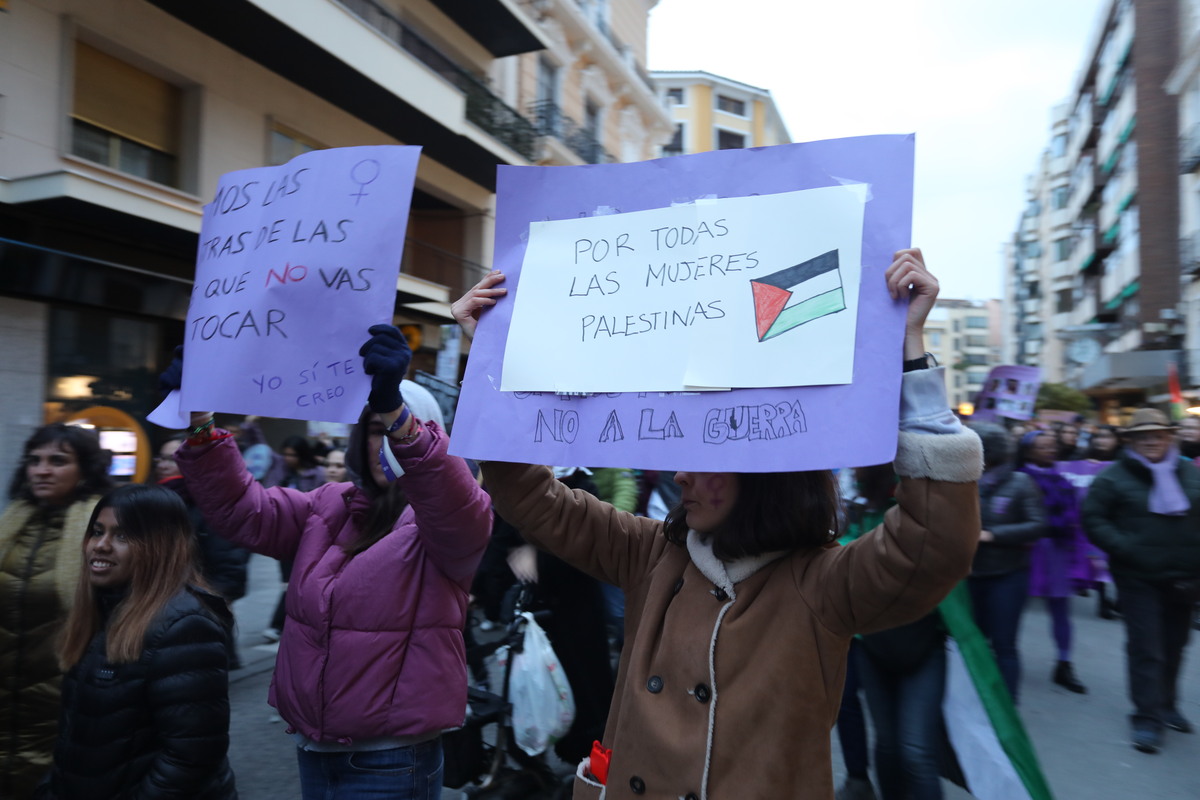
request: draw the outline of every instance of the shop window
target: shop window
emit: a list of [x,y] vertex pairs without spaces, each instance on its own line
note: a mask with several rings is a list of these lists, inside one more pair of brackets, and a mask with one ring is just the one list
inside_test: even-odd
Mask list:
[[76,42],[71,150],[73,154],[134,176],[171,186],[179,186],[179,151],[182,93],[178,87],[81,42]]
[[141,423],[158,402],[157,377],[169,358],[170,345],[183,340],[183,325],[178,320],[137,318],[90,308],[51,306],[50,314],[45,421],[71,421],[96,427],[112,457],[110,472],[116,478],[143,482],[151,476],[150,436]]

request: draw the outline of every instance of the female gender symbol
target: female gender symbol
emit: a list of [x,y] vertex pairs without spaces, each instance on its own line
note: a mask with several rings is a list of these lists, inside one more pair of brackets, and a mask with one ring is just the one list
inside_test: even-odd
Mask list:
[[351,179],[360,185],[360,190],[356,193],[349,195],[356,197],[356,206],[359,203],[362,197],[368,195],[362,188],[372,182],[379,176],[380,170],[379,162],[373,159],[366,159],[357,163],[351,170]]

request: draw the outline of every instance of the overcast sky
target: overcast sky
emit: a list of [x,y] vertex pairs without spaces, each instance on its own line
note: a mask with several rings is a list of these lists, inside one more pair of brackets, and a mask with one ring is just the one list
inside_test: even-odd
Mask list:
[[913,244],[922,247],[928,263],[942,283],[942,296],[978,299],[1001,297],[1002,243],[1012,235],[1024,204],[1024,184],[1049,140],[1051,108],[1069,96],[1107,0],[1009,0],[1000,3],[953,0],[660,0],[650,16],[649,63],[650,69],[703,70],[770,90],[795,142],[856,135],[913,132],[917,133]]

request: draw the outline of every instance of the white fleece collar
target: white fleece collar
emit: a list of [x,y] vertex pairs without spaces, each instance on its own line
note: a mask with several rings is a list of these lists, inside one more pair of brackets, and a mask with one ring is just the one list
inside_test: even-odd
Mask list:
[[775,551],[725,562],[716,557],[712,550],[711,542],[703,541],[697,531],[689,530],[686,541],[688,551],[691,559],[701,573],[729,595],[731,599],[736,599],[735,585],[749,577],[764,567],[785,555],[787,551]]

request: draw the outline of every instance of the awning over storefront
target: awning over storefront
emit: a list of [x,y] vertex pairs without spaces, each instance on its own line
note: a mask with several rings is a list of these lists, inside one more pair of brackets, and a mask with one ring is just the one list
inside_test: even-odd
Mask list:
[[57,302],[75,303],[123,312],[183,321],[186,317],[192,286],[191,281],[0,237],[0,294]]
[[1168,371],[1167,364],[1177,360],[1181,354],[1178,350],[1143,350],[1120,353],[1106,353],[1084,369],[1079,387],[1085,391],[1093,392],[1105,390],[1141,390],[1166,384]]

